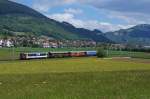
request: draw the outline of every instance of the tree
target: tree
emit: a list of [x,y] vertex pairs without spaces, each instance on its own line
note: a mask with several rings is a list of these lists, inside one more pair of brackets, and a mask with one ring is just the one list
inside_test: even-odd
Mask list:
[[106,51],[105,53],[104,49],[100,48],[97,50],[97,56],[98,58],[102,58],[106,57]]

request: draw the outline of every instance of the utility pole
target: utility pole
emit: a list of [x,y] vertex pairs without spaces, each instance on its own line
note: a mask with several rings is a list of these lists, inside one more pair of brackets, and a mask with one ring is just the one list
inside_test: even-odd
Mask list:
[[13,59],[11,60],[15,60],[15,49],[13,44]]
[[107,57],[109,53],[109,45],[107,43]]

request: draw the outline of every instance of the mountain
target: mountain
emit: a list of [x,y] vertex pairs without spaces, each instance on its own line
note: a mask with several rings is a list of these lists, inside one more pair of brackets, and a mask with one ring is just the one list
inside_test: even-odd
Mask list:
[[0,0],[0,15],[9,14],[20,14],[27,15],[35,17],[43,18],[44,16],[41,14],[35,11],[34,10],[27,7],[23,5],[13,2],[6,0]]
[[98,30],[94,29],[96,30],[93,30],[93,31],[82,28],[77,28],[70,24],[66,22],[62,22],[61,25],[64,29],[70,31],[68,32],[74,33],[72,32],[77,33],[75,34],[79,36],[78,37],[86,39],[89,38],[90,39],[91,38],[95,40],[96,41],[101,42],[105,41],[106,42],[112,42],[104,36],[103,35],[102,31]]
[[148,24],[141,24],[139,25],[138,25],[128,29],[122,29],[118,31],[105,33],[105,36],[112,40],[113,41],[117,43],[126,43],[135,44],[150,45],[150,25]]
[[31,8],[28,7],[21,4],[16,3],[8,0],[0,0],[0,37],[7,36],[12,36],[25,35],[44,36],[50,37],[56,39],[69,39],[73,40],[80,39],[87,39],[96,41],[101,42],[111,42],[111,41],[102,35],[101,31],[96,30],[92,31],[85,29],[81,28],[77,28],[72,25],[68,23],[64,22],[61,23],[51,19],[47,18],[47,17]]

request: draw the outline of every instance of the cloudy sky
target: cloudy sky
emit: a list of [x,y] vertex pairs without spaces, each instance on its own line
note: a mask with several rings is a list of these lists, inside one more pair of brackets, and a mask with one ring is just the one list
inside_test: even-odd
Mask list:
[[50,18],[54,19],[61,22],[64,21],[66,21],[72,24],[77,27],[81,27],[89,29],[99,29],[105,32],[108,31],[114,31],[123,28],[128,28],[138,24],[146,24],[150,23],[150,15],[149,11],[150,7],[150,0],[11,0],[26,5],[44,14]]

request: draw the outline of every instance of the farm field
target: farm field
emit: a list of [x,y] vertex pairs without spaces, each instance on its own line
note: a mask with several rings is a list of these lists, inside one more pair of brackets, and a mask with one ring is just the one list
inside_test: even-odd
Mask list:
[[149,80],[150,74],[150,60],[146,59],[122,59],[124,58],[118,59],[100,59],[92,57],[93,58],[75,58],[53,59],[40,60],[18,61],[0,61],[0,98],[3,99],[149,99],[150,97],[150,78]]
[[[92,50],[96,50],[96,48],[0,48],[0,61],[3,60],[1,61],[6,60],[15,60],[19,59],[19,54],[22,52],[42,52],[57,51],[83,51]],[[137,52],[121,51],[115,51],[109,50],[108,53],[108,57],[126,57],[139,58],[146,59],[150,59],[150,53],[141,52]]]

